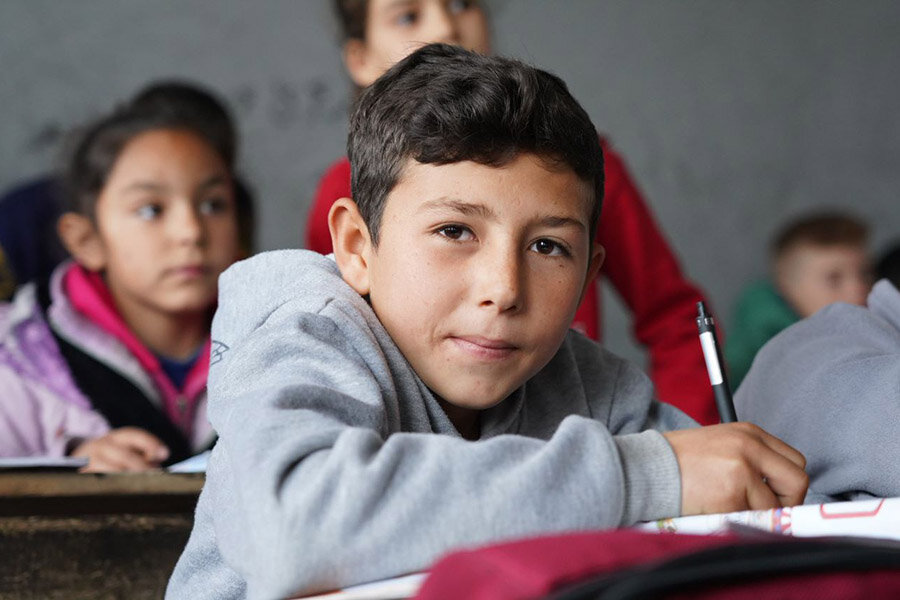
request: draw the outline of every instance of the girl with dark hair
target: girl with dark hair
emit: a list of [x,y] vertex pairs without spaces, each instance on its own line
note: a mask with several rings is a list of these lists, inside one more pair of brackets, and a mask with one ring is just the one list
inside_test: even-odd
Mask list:
[[89,458],[87,470],[134,471],[155,468],[184,458],[211,445],[214,435],[206,419],[206,380],[210,351],[209,331],[216,302],[218,275],[242,255],[231,153],[210,132],[209,126],[162,102],[134,102],[87,128],[69,163],[66,189],[69,206],[58,221],[58,234],[73,259],[58,266],[48,281],[22,287],[11,304],[0,308],[0,456],[81,456]]
[[[605,184],[603,215],[595,238],[606,248],[607,258],[601,270],[633,313],[633,335],[649,352],[649,371],[659,398],[682,409],[703,425],[719,421],[695,326],[696,303],[704,298],[699,289],[685,278],[674,255],[619,155],[601,138],[604,155]],[[423,44],[434,42],[449,43],[482,53],[490,53],[490,34],[487,13],[476,0],[413,0],[405,3],[386,0],[334,0],[342,32],[342,51],[347,72],[358,88],[368,87],[390,66]],[[327,255],[333,249],[326,216],[337,198],[351,197],[350,162],[344,157],[330,167],[320,181],[306,225],[306,247]],[[589,286],[572,326],[593,339],[601,339],[601,300],[598,281]]]

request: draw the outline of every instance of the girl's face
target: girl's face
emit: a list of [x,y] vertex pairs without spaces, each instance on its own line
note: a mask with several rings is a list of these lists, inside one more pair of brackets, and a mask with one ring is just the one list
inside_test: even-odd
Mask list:
[[349,40],[344,47],[345,62],[351,77],[358,86],[366,87],[372,83],[392,65],[423,45],[440,42],[456,45],[481,53],[490,53],[489,32],[486,15],[476,0],[368,0],[365,40]]
[[96,264],[86,266],[104,271],[107,284],[122,314],[151,311],[171,315],[187,315],[207,310],[216,301],[218,276],[238,257],[239,243],[233,184],[228,168],[209,144],[193,133],[181,130],[153,130],[135,136],[122,150],[96,203]]

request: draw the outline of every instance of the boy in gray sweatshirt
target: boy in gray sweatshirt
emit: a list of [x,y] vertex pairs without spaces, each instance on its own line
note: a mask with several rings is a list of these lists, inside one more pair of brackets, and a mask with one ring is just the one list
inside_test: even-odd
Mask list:
[[680,411],[654,401],[652,386],[641,371],[568,328],[583,292],[603,260],[603,248],[593,242],[603,191],[602,153],[594,126],[559,78],[515,61],[479,55],[446,45],[429,45],[405,58],[362,94],[352,118],[348,143],[354,199],[340,199],[328,215],[335,251],[329,258],[306,251],[271,252],[240,263],[222,275],[209,379],[209,417],[220,437],[211,457],[190,540],[169,583],[169,598],[273,598],[339,587],[425,569],[441,554],[456,547],[550,532],[615,527],[658,517],[797,504],[807,488],[802,455],[753,425],[733,424],[700,429]]

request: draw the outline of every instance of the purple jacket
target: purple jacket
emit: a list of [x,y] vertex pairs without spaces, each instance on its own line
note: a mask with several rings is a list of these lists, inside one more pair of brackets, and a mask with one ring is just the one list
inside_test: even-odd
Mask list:
[[[51,304],[45,320],[39,305],[36,285],[30,283],[19,290],[11,303],[0,303],[0,457],[23,456],[64,456],[70,440],[96,438],[107,433],[111,428],[105,418],[93,409],[90,402],[77,387],[50,329],[70,343],[112,368],[132,382],[153,402],[160,404],[160,395],[150,376],[119,340],[75,310],[64,293],[62,283],[64,273],[71,263],[64,263],[55,270],[50,281]],[[206,447],[213,440],[213,432],[206,418],[206,399],[204,391],[199,401],[192,445],[199,449]]]

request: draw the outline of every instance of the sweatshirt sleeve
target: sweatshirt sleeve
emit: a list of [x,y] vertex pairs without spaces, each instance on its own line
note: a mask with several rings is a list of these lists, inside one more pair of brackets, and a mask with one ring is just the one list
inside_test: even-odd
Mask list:
[[658,391],[659,398],[680,408],[702,424],[717,423],[718,418],[695,326],[696,303],[704,298],[698,287],[686,279],[671,248],[663,236],[620,156],[604,143],[606,180],[603,212],[598,230],[598,238],[608,253],[602,270],[631,311],[635,338],[649,351],[651,377]]
[[897,432],[900,421],[900,331],[865,308],[837,303],[830,306],[784,330],[763,347],[734,399],[738,418],[757,424],[806,455],[810,485],[806,503],[900,495],[900,471],[897,460],[900,455],[900,437]]
[[[340,300],[326,301],[318,311],[301,310],[290,300],[261,316],[230,305],[227,276],[219,311],[242,314],[243,331],[224,332],[214,324],[213,337],[227,351],[210,369],[210,416],[220,438],[213,455],[201,504],[212,508],[212,529],[223,560],[247,582],[249,596],[270,597],[327,589],[423,569],[449,548],[547,532],[616,526],[665,514],[639,514],[626,499],[628,483],[655,477],[667,487],[658,493],[669,500],[654,507],[668,514],[678,510],[678,472],[672,450],[656,432],[614,438],[602,422],[582,417],[567,417],[548,441],[517,435],[501,435],[472,443],[452,434],[394,433],[388,423],[414,420],[422,417],[407,413],[399,399],[407,383],[392,375],[383,347],[361,338],[372,333],[358,325],[359,314]],[[649,492],[647,485],[635,483],[637,495]]]

